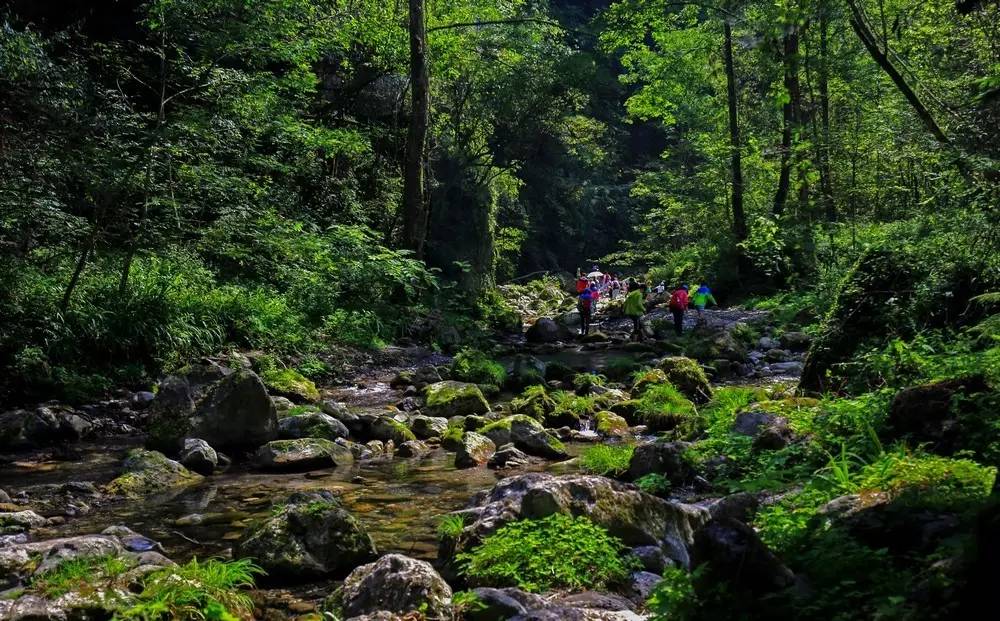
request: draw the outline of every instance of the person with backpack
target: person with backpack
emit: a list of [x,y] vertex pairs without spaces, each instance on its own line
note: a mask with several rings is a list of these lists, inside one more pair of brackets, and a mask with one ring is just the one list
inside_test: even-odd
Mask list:
[[591,300],[591,315],[593,316],[597,314],[598,308],[598,303],[601,296],[601,291],[598,285],[595,283],[590,286]]
[[575,285],[576,291],[578,295],[582,293],[589,288],[590,282],[586,276],[581,274],[577,279]]
[[704,310],[709,303],[718,307],[718,305],[708,286],[702,282],[699,287],[691,297],[691,304],[695,307],[697,314],[697,321],[698,325],[703,325],[705,321]]
[[644,334],[643,330],[642,317],[645,312],[645,298],[647,290],[647,284],[637,284],[631,287],[623,306],[623,314],[633,319],[633,331],[631,337],[632,340],[637,341],[643,340]]
[[681,336],[683,331],[683,320],[685,311],[689,304],[688,285],[680,285],[672,293],[668,304],[669,309],[673,316],[675,332],[677,336]]
[[578,311],[580,315],[580,320],[581,324],[580,331],[580,335],[585,336],[589,333],[589,329],[591,320],[593,296],[590,288],[586,288],[578,294]]

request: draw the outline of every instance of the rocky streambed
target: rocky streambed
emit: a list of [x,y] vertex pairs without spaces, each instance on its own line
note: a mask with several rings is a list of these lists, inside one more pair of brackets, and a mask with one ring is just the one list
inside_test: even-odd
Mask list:
[[[349,384],[324,390],[319,400],[301,398],[294,390],[268,391],[248,360],[206,361],[162,381],[156,394],[138,393],[80,410],[57,405],[5,412],[0,418],[7,457],[0,478],[0,568],[7,591],[0,593],[0,618],[88,618],[81,603],[41,597],[30,589],[39,572],[65,559],[110,554],[130,555],[129,565],[148,571],[193,558],[246,556],[258,560],[268,572],[257,595],[257,617],[284,618],[315,614],[324,600],[349,573],[336,605],[344,612],[405,611],[410,605],[450,615],[450,588],[425,561],[441,564],[440,518],[457,510],[466,520],[461,540],[469,546],[511,520],[559,512],[587,516],[633,546],[644,560],[630,587],[632,600],[615,595],[564,601],[516,592],[479,592],[496,609],[518,614],[547,609],[540,618],[631,618],[666,565],[688,566],[696,532],[712,518],[711,501],[696,505],[653,498],[624,483],[581,473],[574,457],[592,442],[649,441],[649,428],[629,419],[626,391],[606,388],[605,411],[576,421],[525,415],[535,404],[510,400],[535,372],[554,389],[575,390],[572,373],[654,365],[677,348],[669,339],[627,344],[624,322],[608,317],[594,335],[581,342],[566,331],[573,317],[561,317],[548,337],[529,330],[527,341],[513,340],[505,345],[512,386],[488,399],[477,385],[450,380],[443,359],[431,355],[403,369],[371,368]],[[770,369],[775,362],[795,362],[799,354],[781,349],[783,343],[764,334],[740,343],[733,332],[763,317],[718,314],[698,331],[706,344],[705,365],[719,382],[775,380],[788,376]],[[392,591],[393,579],[403,601],[371,600],[370,589]],[[656,454],[650,473],[672,458]],[[353,569],[381,557],[359,577]],[[646,318],[655,338],[657,314]],[[414,597],[408,583],[426,583]],[[600,427],[603,420],[621,420],[621,424]],[[398,582],[409,571],[412,581]]]

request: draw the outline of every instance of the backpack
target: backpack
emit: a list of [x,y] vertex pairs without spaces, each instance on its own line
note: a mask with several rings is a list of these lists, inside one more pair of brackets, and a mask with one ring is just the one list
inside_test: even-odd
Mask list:
[[685,310],[688,304],[688,297],[687,292],[682,289],[678,289],[672,293],[669,302],[669,308],[672,310]]
[[579,278],[576,282],[576,289],[577,293],[581,293],[589,288],[589,281],[585,278]]
[[591,308],[592,298],[588,291],[586,291],[580,295],[578,299],[579,310],[584,311],[589,311]]

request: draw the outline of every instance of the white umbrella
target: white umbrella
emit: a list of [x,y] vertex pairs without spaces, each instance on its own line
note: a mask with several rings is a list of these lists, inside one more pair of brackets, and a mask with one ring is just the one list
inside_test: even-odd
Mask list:
[[589,278],[601,278],[605,275],[602,272],[598,271],[594,271],[592,272],[587,274],[586,277]]

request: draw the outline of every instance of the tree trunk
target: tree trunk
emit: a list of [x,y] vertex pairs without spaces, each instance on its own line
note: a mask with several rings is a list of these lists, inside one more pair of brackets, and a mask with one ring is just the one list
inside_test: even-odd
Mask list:
[[743,202],[743,196],[744,188],[741,161],[741,143],[738,119],[737,96],[732,41],[732,29],[728,20],[724,20],[724,59],[727,82],[727,94],[731,160],[732,188],[731,197],[732,219],[732,230],[737,243],[746,240],[748,232]]
[[801,92],[798,73],[798,61],[799,49],[797,25],[793,25],[792,30],[783,36],[783,49],[784,85],[788,99],[783,106],[783,122],[781,152],[781,164],[778,185],[774,200],[773,210],[774,216],[780,216],[784,213],[790,189],[791,168],[792,164],[793,134],[798,131],[801,114]]
[[95,223],[91,233],[81,252],[70,280],[64,292],[60,305],[62,312],[65,312],[68,308],[73,292],[78,284],[91,253],[96,243],[97,233],[97,224]]
[[429,82],[426,63],[424,0],[409,0],[410,79],[412,109],[406,144],[404,164],[403,213],[403,242],[418,258],[422,258],[427,235],[428,215],[424,183],[426,134],[429,122]]
[[820,63],[818,80],[819,84],[821,123],[822,136],[820,148],[820,175],[826,219],[831,222],[836,222],[838,215],[833,193],[832,168],[830,164],[830,144],[829,89],[829,53],[828,38],[829,20],[826,6],[820,6]]
[[856,0],[847,0],[852,13],[850,21],[852,27],[860,40],[878,66],[887,74],[924,124],[938,142],[945,146],[952,146],[951,142],[936,121],[931,113],[905,79],[892,63],[887,54],[879,49],[875,36],[864,19]]

